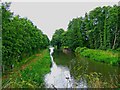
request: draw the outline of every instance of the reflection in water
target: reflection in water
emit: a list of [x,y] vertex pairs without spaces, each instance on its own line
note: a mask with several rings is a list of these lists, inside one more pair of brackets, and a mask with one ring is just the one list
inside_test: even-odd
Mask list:
[[[100,78],[98,79],[103,80],[108,83],[109,83],[113,82],[111,83],[118,84],[120,81],[120,67],[118,66],[113,66],[105,63],[97,62],[93,60],[91,60],[87,58],[81,56],[77,56],[73,54],[75,53],[70,53],[66,54],[60,51],[56,51],[58,50],[54,51],[53,55],[54,61],[57,65],[60,65],[69,67],[70,71],[70,72],[76,81],[77,79],[79,83],[79,80],[81,80],[81,78],[86,80],[86,78],[84,78],[84,75],[90,75],[92,73],[96,72],[98,74],[102,74]],[[88,85],[87,86],[88,88]]]
[[68,68],[67,67],[59,66],[61,65],[56,65],[56,64],[53,60],[52,53],[53,55],[54,49],[52,46],[50,49],[50,55],[52,63],[52,65],[51,72],[46,75],[45,78],[45,83],[47,88],[85,88],[86,86],[86,85],[82,83],[84,82],[80,82],[78,85],[78,82],[76,87],[76,83],[74,79],[70,74],[70,72]]
[[[54,50],[54,48],[50,48],[50,55],[52,63],[51,72],[46,75],[45,78],[45,83],[47,88],[78,88],[82,88],[89,87],[89,85],[88,81],[86,77],[83,76],[87,75],[91,75],[96,72],[97,74],[101,73],[101,77],[100,75],[99,80],[105,81],[104,85],[106,82],[111,84],[112,83],[117,85],[120,81],[120,67],[118,67],[114,66],[99,62],[93,61],[95,60],[90,60],[86,58],[82,57],[78,57],[76,56],[72,53],[64,53],[60,51]],[[91,81],[91,82],[93,85],[94,88],[96,83]],[[93,80],[96,79],[95,77],[92,77],[90,79],[92,80],[92,79],[93,78]],[[89,76],[88,78],[89,80]],[[108,87],[107,85],[106,87]]]

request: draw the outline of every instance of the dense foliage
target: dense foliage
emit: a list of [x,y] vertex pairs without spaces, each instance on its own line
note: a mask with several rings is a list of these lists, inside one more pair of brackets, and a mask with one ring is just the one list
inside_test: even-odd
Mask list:
[[56,45],[58,49],[62,46],[62,39],[61,41],[62,37],[62,33],[65,31],[63,29],[59,29],[55,31],[55,34],[54,34],[52,39],[51,42],[53,46]]
[[[62,46],[67,47],[73,50],[74,50],[78,47],[87,47],[91,49],[100,49],[104,50],[109,49],[119,49],[120,47],[120,30],[119,26],[120,22],[120,7],[115,5],[113,6],[108,6],[98,7],[88,13],[86,13],[84,17],[74,18],[69,22],[67,31],[64,31],[61,35],[57,34],[58,30],[54,33],[52,40],[52,45],[57,46],[60,44]],[[57,44],[55,43],[53,42],[57,42]],[[59,38],[59,43],[58,41]]]
[[41,49],[46,48],[49,44],[49,40],[47,36],[43,34],[41,30],[36,27],[31,21],[26,18],[22,18],[19,16],[14,16],[14,15],[9,9],[10,3],[5,3],[3,4],[2,5],[2,45],[3,43],[2,48],[2,58],[3,56],[2,62],[3,60],[2,65],[6,68],[4,69],[8,69],[12,68],[24,58],[36,53],[38,51]]

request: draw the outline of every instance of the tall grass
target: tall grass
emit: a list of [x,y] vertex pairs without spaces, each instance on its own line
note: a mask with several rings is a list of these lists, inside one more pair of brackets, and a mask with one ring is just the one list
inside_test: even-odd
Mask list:
[[111,50],[105,50],[107,51],[101,50],[89,49],[85,47],[83,48],[78,47],[78,49],[77,47],[75,51],[78,55],[79,54],[83,56],[87,57],[96,61],[103,62],[114,65],[120,65],[119,54],[119,52]]
[[32,59],[32,63],[31,63],[27,66],[23,66],[24,69],[20,70],[17,71],[19,72],[12,72],[14,73],[10,75],[9,80],[7,80],[8,82],[2,87],[5,88],[39,88],[44,86],[44,75],[48,73],[49,71],[50,73],[50,66],[51,64],[49,52],[48,50],[44,50],[40,53],[36,54],[33,60]]
[[[110,77],[108,81],[107,78],[104,78],[104,74],[100,73],[101,72],[92,71],[88,72],[88,68],[85,62],[82,62],[82,64],[80,59],[75,60],[77,61],[71,62],[70,67],[72,67],[70,70],[70,71],[72,75],[72,77],[73,75],[75,79],[78,83],[82,81],[84,86],[84,83],[86,87],[87,85],[87,88],[120,88],[119,77],[120,75],[119,74],[115,74],[115,75],[111,77],[111,75],[108,75],[108,77]],[[75,85],[77,86],[76,82]]]

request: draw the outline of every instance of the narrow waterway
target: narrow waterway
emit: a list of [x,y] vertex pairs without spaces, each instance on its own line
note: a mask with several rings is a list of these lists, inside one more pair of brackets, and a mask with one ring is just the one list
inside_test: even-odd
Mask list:
[[66,66],[58,65],[54,62],[53,58],[52,54],[53,56],[54,49],[52,46],[50,49],[50,55],[52,63],[51,72],[46,75],[45,78],[45,83],[47,88],[72,88],[76,87],[77,88],[82,88],[80,87],[85,88],[86,86],[85,82],[80,82],[79,85],[75,86],[76,83],[74,79],[70,74],[70,71],[68,67]]
[[[82,75],[84,73],[88,73],[88,74],[92,72],[102,73],[101,74],[103,75],[102,79],[105,80],[106,80],[106,82],[111,80],[111,79],[116,81],[117,79],[118,83],[120,81],[120,77],[116,77],[115,75],[120,75],[120,67],[109,65],[103,63],[97,62],[93,60],[89,60],[85,58],[81,57],[77,57],[72,53],[64,53],[61,51],[54,51],[54,49],[52,46],[50,49],[50,55],[52,63],[51,72],[46,75],[45,76],[45,84],[46,88],[85,88],[89,87],[87,85],[86,79],[79,78],[79,80],[77,80],[75,79],[76,75],[78,78],[77,74]],[[78,65],[82,67],[82,69],[74,71],[73,70],[74,66],[75,66]],[[78,60],[80,61],[79,64],[75,64],[75,61]]]

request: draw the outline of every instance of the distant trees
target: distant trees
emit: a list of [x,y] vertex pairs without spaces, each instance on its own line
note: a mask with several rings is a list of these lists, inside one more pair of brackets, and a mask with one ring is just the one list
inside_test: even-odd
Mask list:
[[11,67],[13,66],[17,63],[19,63],[22,59],[35,53],[41,49],[46,48],[49,44],[49,40],[47,36],[43,34],[41,30],[36,27],[31,21],[26,18],[22,18],[19,16],[14,16],[12,12],[10,12],[9,8],[10,4],[8,3],[3,3],[2,6],[2,58],[3,56],[2,61],[2,65],[5,66],[6,70],[9,67],[13,68]]
[[63,29],[59,29],[57,30],[56,30],[52,38],[51,42],[53,46],[56,45],[58,50],[61,46],[62,44],[62,33],[65,31]]
[[[86,13],[84,17],[73,18],[72,21],[69,22],[67,31],[62,32],[60,35],[58,35],[56,32],[53,36],[52,42],[54,42],[54,40],[56,40],[56,37],[53,37],[56,35],[61,36],[63,37],[59,39],[61,46],[65,46],[73,50],[74,50],[78,47],[86,47],[94,49],[105,49],[103,50],[110,49],[116,49],[120,48],[120,33],[119,24],[118,26],[120,19],[120,14],[119,16],[120,7],[115,5],[113,6],[112,7],[110,6],[98,7],[88,13]],[[56,45],[59,43],[55,44],[55,42],[54,45]],[[58,29],[57,32],[59,32]]]

